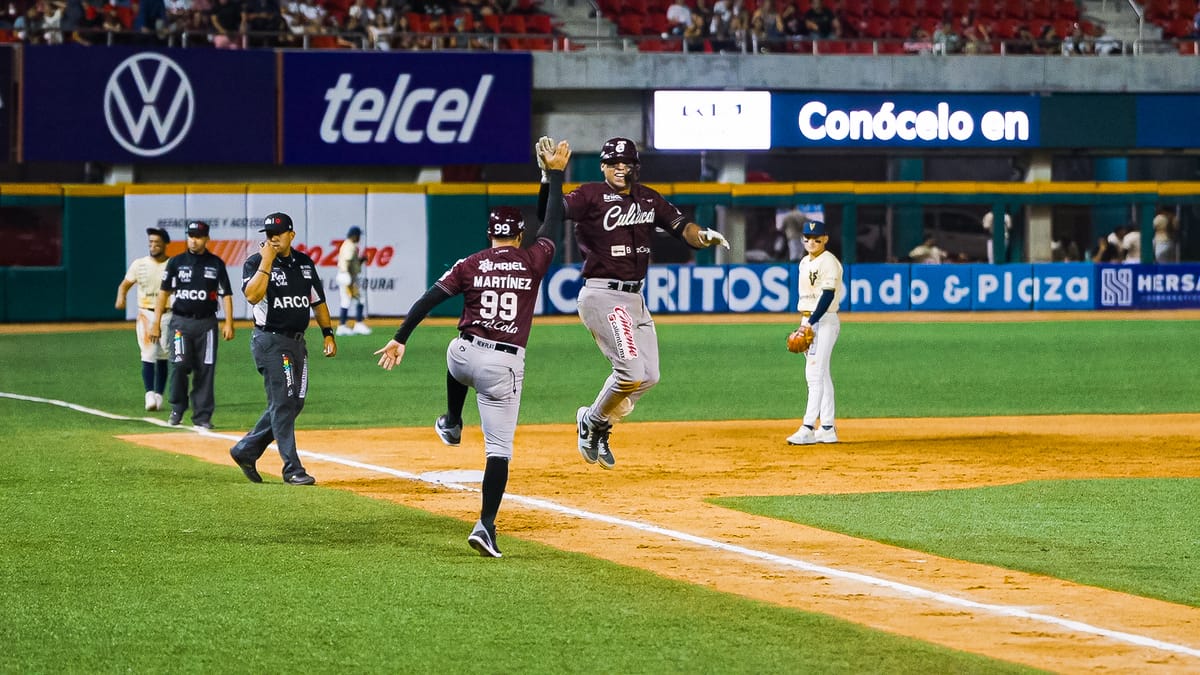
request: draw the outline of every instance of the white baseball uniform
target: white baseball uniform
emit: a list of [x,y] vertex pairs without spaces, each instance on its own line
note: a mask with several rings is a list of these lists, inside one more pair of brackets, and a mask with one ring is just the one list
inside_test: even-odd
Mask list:
[[157,342],[149,341],[147,336],[155,314],[155,306],[167,260],[157,261],[150,255],[134,260],[127,271],[124,280],[134,283],[137,291],[138,312],[136,318],[136,333],[142,361],[150,363],[167,359],[170,353],[170,333],[168,329],[172,316],[169,309],[165,312],[160,322],[159,331],[160,338]]
[[832,351],[840,333],[840,321],[838,311],[846,292],[842,266],[832,252],[826,250],[814,258],[806,254],[799,263],[798,310],[807,318],[816,308],[823,291],[832,290],[835,296],[829,307],[813,326],[814,339],[806,355],[805,371],[808,390],[808,395],[803,424],[813,427],[819,417],[822,426],[831,427],[835,425],[835,412],[834,387],[830,371]]

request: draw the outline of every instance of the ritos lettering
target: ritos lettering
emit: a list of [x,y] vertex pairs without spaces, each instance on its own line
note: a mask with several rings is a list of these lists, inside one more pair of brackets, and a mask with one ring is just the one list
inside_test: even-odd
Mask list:
[[418,144],[427,140],[436,144],[470,143],[494,77],[488,73],[481,76],[472,95],[462,88],[449,88],[442,91],[428,87],[409,88],[412,76],[406,73],[398,76],[389,96],[379,88],[368,87],[357,90],[351,86],[352,74],[341,73],[335,86],[325,91],[327,105],[320,127],[320,139],[329,145],[344,142],[353,144],[386,143],[393,139],[405,144]]
[[1013,141],[1028,141],[1030,137],[1030,119],[1025,111],[985,111],[977,120],[969,111],[951,109],[948,102],[938,102],[935,110],[897,110],[894,102],[883,102],[877,112],[867,109],[845,110],[829,110],[827,105],[820,101],[809,101],[802,106],[798,114],[798,128],[804,138],[814,141],[832,140],[837,141],[851,140],[954,141],[964,142],[972,140],[977,130],[982,138],[990,142]]

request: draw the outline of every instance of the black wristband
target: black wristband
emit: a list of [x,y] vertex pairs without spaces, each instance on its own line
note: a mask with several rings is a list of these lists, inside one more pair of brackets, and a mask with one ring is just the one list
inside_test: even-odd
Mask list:
[[334,331],[332,327],[322,327],[321,332],[324,337],[334,337]]

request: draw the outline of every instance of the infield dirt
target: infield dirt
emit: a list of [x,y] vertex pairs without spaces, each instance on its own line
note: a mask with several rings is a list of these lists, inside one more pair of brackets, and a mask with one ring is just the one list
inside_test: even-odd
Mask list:
[[[724,543],[989,604],[1007,606],[1193,648],[1200,648],[1200,608],[1164,602],[1046,577],[950,559],[714,506],[703,501],[712,497],[970,488],[1040,479],[1126,477],[1200,477],[1200,452],[1195,441],[1200,415],[1010,417],[839,421],[840,444],[793,447],[783,441],[796,425],[791,420],[621,424],[612,436],[618,467],[608,472],[580,460],[571,425],[520,426],[508,494],[545,499],[563,506],[652,525]],[[649,570],[659,575],[767,602],[825,614],[956,649],[1061,672],[1166,673],[1200,671],[1200,658],[1061,627],[1052,623],[949,604],[886,587],[796,569],[672,537],[527,506],[509,498],[498,521],[501,548],[506,538],[520,538]],[[430,428],[413,428],[298,432],[302,449],[416,474],[482,469],[482,439],[478,427],[467,427],[460,448],[443,447]],[[463,520],[463,555],[475,555],[464,542],[479,509],[479,494],[310,458],[306,463],[322,487],[344,489]],[[228,457],[228,438],[173,432],[125,437],[142,445],[188,454],[229,466],[230,481],[243,479]],[[279,470],[278,456],[270,451],[259,464],[264,475]]]

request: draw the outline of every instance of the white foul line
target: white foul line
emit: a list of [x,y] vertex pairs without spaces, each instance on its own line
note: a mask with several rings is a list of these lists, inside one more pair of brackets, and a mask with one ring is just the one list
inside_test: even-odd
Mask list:
[[[1105,637],[1117,641],[1200,658],[1200,649],[1163,641],[1122,631],[1108,629],[1077,621],[1029,611],[1015,606],[980,602],[856,572],[851,572],[723,542],[650,524],[583,510],[538,498],[505,493],[506,501],[520,503],[529,507],[592,521],[600,522],[658,535],[790,568],[887,589],[901,594],[994,615],[1020,618],[1056,626],[1077,632]],[[145,417],[139,418],[110,413],[64,401],[0,392],[0,398],[5,398],[53,405],[113,420],[139,421],[173,429],[187,430],[206,436],[224,438],[236,441],[241,438],[190,427],[171,427],[160,419]],[[418,482],[426,482],[461,491],[478,492],[478,488],[460,484],[427,479],[417,474],[322,453],[299,450],[299,454],[317,460]]]

